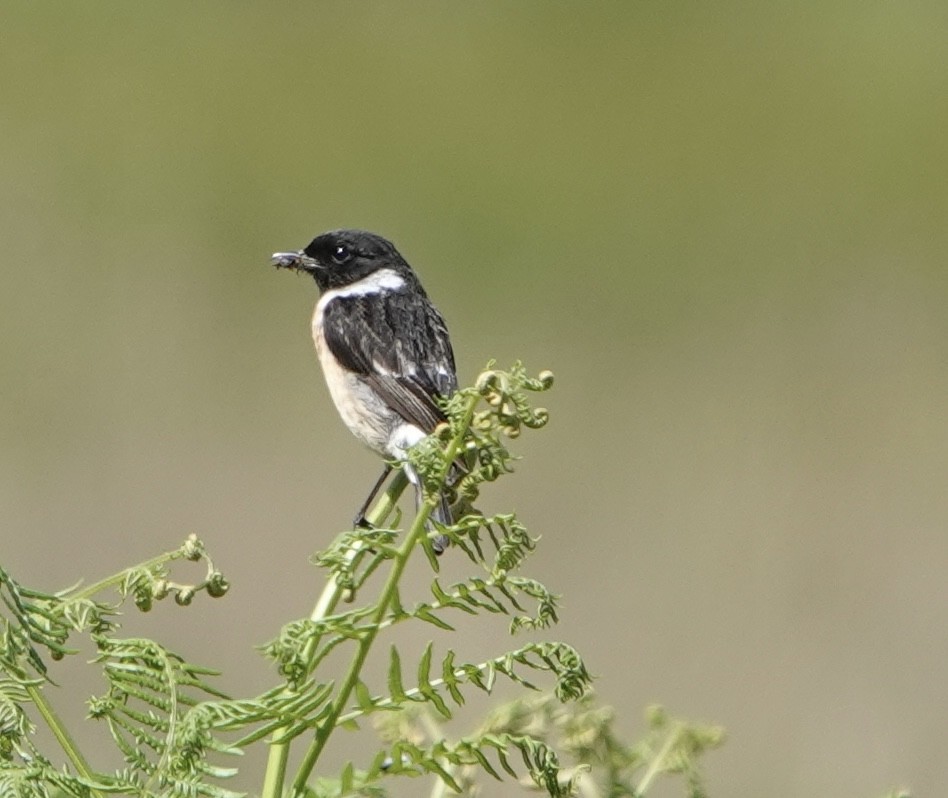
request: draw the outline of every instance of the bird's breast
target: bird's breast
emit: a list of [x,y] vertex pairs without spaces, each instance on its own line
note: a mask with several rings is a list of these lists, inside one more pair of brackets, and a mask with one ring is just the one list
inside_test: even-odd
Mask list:
[[390,457],[389,444],[394,426],[399,420],[377,395],[358,375],[342,366],[330,350],[323,334],[322,319],[324,307],[323,298],[317,303],[312,322],[312,335],[318,359],[331,397],[341,418],[353,435],[365,445],[385,457]]

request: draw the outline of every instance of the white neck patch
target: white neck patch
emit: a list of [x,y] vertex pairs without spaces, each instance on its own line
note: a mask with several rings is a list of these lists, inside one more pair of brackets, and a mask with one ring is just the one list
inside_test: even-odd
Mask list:
[[397,290],[405,286],[405,279],[393,269],[380,269],[349,285],[331,289],[322,295],[321,302],[328,298],[362,296]]
[[405,286],[405,279],[393,269],[381,269],[349,285],[331,289],[323,293],[316,304],[313,321],[315,335],[316,326],[320,324],[324,310],[328,303],[337,298],[374,295],[398,290]]

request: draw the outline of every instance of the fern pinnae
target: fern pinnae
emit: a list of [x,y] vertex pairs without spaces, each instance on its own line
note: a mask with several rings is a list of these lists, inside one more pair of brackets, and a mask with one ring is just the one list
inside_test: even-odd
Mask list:
[[[0,569],[0,744],[7,759],[0,768],[0,798],[47,798],[53,791],[78,798],[118,794],[147,798],[238,798],[219,783],[237,770],[222,760],[269,736],[270,758],[260,794],[264,798],[337,798],[342,795],[383,796],[383,780],[398,775],[432,775],[452,790],[468,789],[480,773],[495,779],[517,778],[524,768],[536,786],[555,798],[569,794],[579,768],[562,768],[542,719],[534,709],[519,727],[497,725],[449,741],[439,725],[475,695],[494,693],[498,678],[534,691],[549,685],[559,702],[576,701],[587,693],[591,678],[576,650],[560,641],[531,642],[479,662],[466,662],[430,642],[408,663],[405,646],[389,645],[385,690],[368,682],[366,664],[382,631],[416,620],[453,633],[469,615],[507,616],[509,632],[545,629],[558,621],[559,596],[520,570],[538,543],[514,514],[483,515],[472,506],[484,485],[512,470],[516,460],[506,441],[548,422],[546,410],[533,407],[527,392],[549,388],[549,374],[531,379],[519,363],[505,373],[490,365],[473,388],[461,389],[443,405],[448,421],[410,454],[425,491],[419,512],[402,532],[396,500],[408,481],[400,469],[369,516],[375,528],[346,531],[316,561],[330,577],[309,618],[287,624],[263,650],[276,664],[280,683],[255,698],[232,700],[215,687],[215,671],[194,665],[151,640],[115,638],[114,616],[119,606],[96,602],[89,588],[72,588],[57,596],[22,589]],[[89,716],[105,721],[127,765],[118,774],[97,773],[60,737],[72,768],[60,773],[32,747],[30,720],[20,704],[32,702],[44,718],[53,714],[43,702],[40,653],[63,656],[67,639],[81,630],[98,645],[98,663],[108,679],[108,693],[90,702]],[[195,538],[183,547],[92,585],[98,590],[112,588],[144,610],[168,595],[185,605],[200,591],[215,597],[227,586]],[[366,717],[397,731],[362,763],[348,762],[335,778],[314,777],[329,740],[336,731],[360,726]],[[711,744],[690,732],[656,729],[649,753],[666,751],[658,760],[646,758],[644,787],[668,772],[699,785],[694,757]],[[429,597],[406,607],[401,583],[409,558],[423,550],[432,569]],[[173,559],[206,560],[207,577],[193,586],[172,582],[165,566]],[[434,499],[443,492],[455,502],[456,525],[432,529],[428,521]],[[439,570],[467,558],[476,573],[447,586]],[[308,746],[290,785],[285,785],[291,743],[296,740]],[[315,678],[343,652],[350,656],[337,680]],[[433,556],[432,535],[445,534],[451,541],[450,560]],[[462,460],[468,469],[456,484],[446,485],[448,475]],[[618,783],[624,754],[619,752],[609,778]],[[586,722],[581,731],[600,740],[599,727]],[[572,749],[592,750],[594,744],[575,742]],[[341,605],[358,594],[362,605]],[[46,721],[56,734],[56,719]]]
[[387,684],[390,697],[393,703],[398,704],[402,703],[408,699],[404,686],[402,675],[400,655],[396,647],[392,645],[389,652],[389,665],[387,675]]

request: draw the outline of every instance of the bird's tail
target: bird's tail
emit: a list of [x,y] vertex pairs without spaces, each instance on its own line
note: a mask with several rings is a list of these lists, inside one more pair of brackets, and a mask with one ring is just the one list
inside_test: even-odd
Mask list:
[[[439,496],[439,500],[433,508],[427,525],[429,529],[433,531],[432,521],[444,526],[450,526],[454,523],[450,505],[443,491]],[[423,500],[423,493],[420,480],[417,474],[409,464],[405,463],[403,467],[408,478],[415,490],[416,509],[420,508]],[[437,535],[432,541],[432,547],[436,554],[441,555],[451,542],[447,535]]]
[[[454,523],[449,502],[443,493],[439,497],[439,501],[432,510],[431,517],[437,523],[444,526],[450,526]],[[447,535],[438,535],[432,541],[432,547],[436,554],[442,554],[451,542]]]

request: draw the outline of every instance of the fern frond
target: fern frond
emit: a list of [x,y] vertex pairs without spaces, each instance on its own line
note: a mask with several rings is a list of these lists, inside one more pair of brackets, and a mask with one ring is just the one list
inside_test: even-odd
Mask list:
[[229,792],[207,782],[208,778],[218,779],[234,774],[235,770],[214,765],[207,758],[210,752],[234,754],[237,750],[212,735],[211,713],[193,711],[208,698],[227,698],[204,678],[216,672],[192,664],[151,640],[133,638],[120,640],[96,635],[95,640],[99,649],[97,658],[109,683],[106,695],[90,700],[90,716],[107,721],[114,740],[131,770],[142,775],[147,780],[156,779],[174,795],[201,795],[225,797]]
[[[387,777],[402,775],[414,776],[433,775],[440,779],[452,790],[460,792],[462,788],[455,774],[459,768],[474,767],[501,781],[503,777],[502,772],[515,779],[519,777],[514,761],[519,760],[533,783],[553,798],[565,798],[572,795],[574,777],[565,776],[555,752],[543,742],[528,735],[500,733],[487,733],[463,738],[455,742],[439,740],[427,745],[405,740],[396,741],[382,757],[377,756],[365,771],[354,771],[350,780],[355,793]],[[323,795],[342,795],[346,793],[327,792]]]
[[429,703],[438,714],[450,719],[451,713],[445,698],[460,706],[465,703],[463,688],[470,685],[485,693],[491,693],[498,676],[533,690],[539,689],[527,677],[525,672],[550,673],[555,677],[554,692],[563,701],[579,699],[588,689],[592,679],[576,650],[567,644],[548,642],[532,643],[482,663],[456,663],[454,651],[448,651],[441,661],[437,676],[432,678],[433,644],[429,643],[422,654],[417,669],[415,686],[406,689],[400,654],[394,646],[390,650],[387,695],[364,695],[354,709],[338,718],[340,724],[351,722],[377,711],[403,708],[411,703]]

